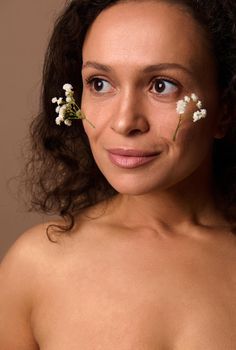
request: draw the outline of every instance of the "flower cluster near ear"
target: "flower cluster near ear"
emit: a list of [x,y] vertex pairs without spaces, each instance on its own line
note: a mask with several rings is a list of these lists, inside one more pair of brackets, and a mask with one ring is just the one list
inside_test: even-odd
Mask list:
[[80,119],[84,119],[93,127],[95,127],[86,117],[79,107],[76,103],[74,98],[74,94],[73,87],[71,84],[64,84],[63,86],[63,90],[65,90],[65,99],[61,98],[63,97],[58,98],[56,97],[52,98],[52,103],[57,103],[56,112],[58,116],[55,120],[55,121],[57,125],[61,125],[61,123],[63,123],[68,126],[72,126],[72,120]]
[[203,108],[202,102],[201,102],[196,94],[192,93],[190,97],[189,96],[185,96],[184,99],[178,101],[177,104],[176,110],[179,116],[179,121],[173,137],[173,141],[177,140],[176,139],[177,133],[180,127],[181,123],[183,119],[183,116],[185,113],[188,105],[191,101],[195,103],[198,110],[194,112],[192,116],[193,118],[193,122],[195,122],[207,116],[207,112],[206,109]]

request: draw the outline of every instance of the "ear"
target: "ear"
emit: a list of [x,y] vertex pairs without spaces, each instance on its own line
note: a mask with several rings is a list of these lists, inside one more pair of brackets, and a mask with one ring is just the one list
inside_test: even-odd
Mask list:
[[214,138],[219,139],[220,139],[224,138],[230,126],[232,119],[232,113],[230,113],[229,106],[225,103],[223,103],[221,108],[221,112],[219,115],[218,120],[215,127]]

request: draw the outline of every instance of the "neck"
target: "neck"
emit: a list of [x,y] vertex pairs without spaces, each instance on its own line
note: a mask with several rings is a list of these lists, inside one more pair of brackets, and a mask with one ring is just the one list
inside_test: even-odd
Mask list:
[[[217,208],[215,197],[215,193],[212,180],[212,174],[203,167],[180,183],[167,189],[146,194],[138,195],[119,194],[117,200],[120,217],[121,222],[126,222],[129,227],[139,227],[164,228],[175,231],[181,230],[192,225],[198,225],[208,227],[221,225],[225,222],[222,215]],[[127,217],[127,212],[130,215]]]

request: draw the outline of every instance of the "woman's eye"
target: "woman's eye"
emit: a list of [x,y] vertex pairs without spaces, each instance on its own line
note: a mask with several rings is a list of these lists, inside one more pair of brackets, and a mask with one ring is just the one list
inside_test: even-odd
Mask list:
[[109,84],[106,80],[99,78],[93,78],[87,81],[87,82],[92,90],[93,90],[98,93],[105,93],[110,91],[112,87],[110,83]]
[[157,79],[153,82],[152,87],[152,92],[157,93],[155,94],[167,95],[175,93],[178,89],[177,85],[173,82],[163,79]]

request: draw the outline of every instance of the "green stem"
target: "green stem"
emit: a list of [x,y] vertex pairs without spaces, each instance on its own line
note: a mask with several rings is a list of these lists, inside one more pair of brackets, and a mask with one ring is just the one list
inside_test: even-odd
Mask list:
[[87,121],[93,128],[95,128],[94,124],[87,119],[85,115],[80,108],[79,110],[78,110],[81,116],[81,119],[83,119]]
[[95,128],[94,124],[91,122],[85,117],[82,119],[84,119],[94,128]]
[[176,137],[182,121],[182,117],[183,116],[179,115],[179,121],[174,134],[173,137],[173,141],[176,141]]

